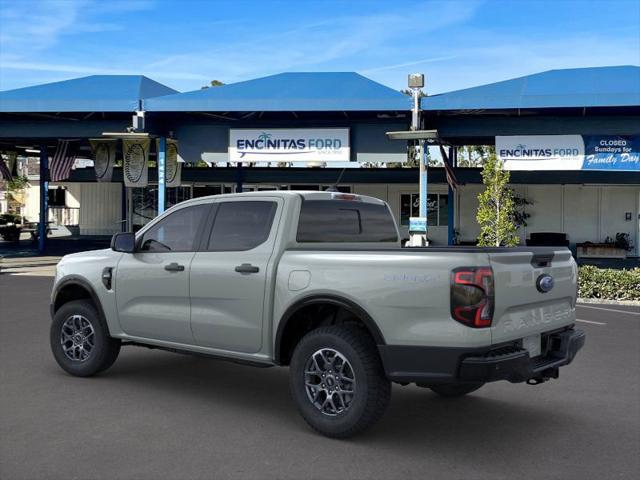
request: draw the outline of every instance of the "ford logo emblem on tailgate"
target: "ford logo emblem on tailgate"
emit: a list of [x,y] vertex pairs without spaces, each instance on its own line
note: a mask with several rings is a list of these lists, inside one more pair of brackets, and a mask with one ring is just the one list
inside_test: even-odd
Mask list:
[[547,274],[542,274],[537,278],[536,283],[536,287],[538,291],[542,293],[546,293],[553,289],[554,285],[554,280],[552,276]]

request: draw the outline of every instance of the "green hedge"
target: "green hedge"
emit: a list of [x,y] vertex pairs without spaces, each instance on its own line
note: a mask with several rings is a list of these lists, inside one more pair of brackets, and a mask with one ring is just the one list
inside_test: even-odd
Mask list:
[[640,300],[640,268],[618,270],[612,269],[603,269],[589,265],[579,267],[578,274],[579,290],[577,295],[581,298],[588,298],[614,300]]

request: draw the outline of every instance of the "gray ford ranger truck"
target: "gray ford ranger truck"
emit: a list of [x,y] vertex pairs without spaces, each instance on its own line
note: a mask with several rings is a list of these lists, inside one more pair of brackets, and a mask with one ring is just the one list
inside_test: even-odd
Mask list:
[[51,349],[60,366],[74,376],[92,376],[112,366],[124,344],[206,355],[258,366],[290,366],[290,392],[303,418],[316,430],[330,437],[347,437],[366,429],[381,417],[390,401],[391,383],[416,384],[449,398],[473,392],[487,382],[503,380],[536,384],[558,376],[559,367],[570,363],[584,343],[584,333],[574,328],[577,267],[566,248],[401,248],[398,229],[387,204],[375,198],[334,192],[290,192],[278,191],[204,197],[180,203],[149,223],[137,233],[116,233],[110,249],[66,255],[58,265],[51,300]]

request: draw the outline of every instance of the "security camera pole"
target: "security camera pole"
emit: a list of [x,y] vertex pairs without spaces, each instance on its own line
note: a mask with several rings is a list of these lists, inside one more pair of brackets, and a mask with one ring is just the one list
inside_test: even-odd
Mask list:
[[[427,246],[427,168],[425,164],[426,160],[425,141],[421,137],[418,141],[415,151],[419,165],[420,178],[419,179],[419,217],[410,217],[409,233],[410,235],[409,246],[416,247]],[[424,87],[424,74],[409,74],[408,79],[408,85],[412,93],[413,103],[411,131],[418,131],[420,127],[419,122],[420,96],[421,89]]]

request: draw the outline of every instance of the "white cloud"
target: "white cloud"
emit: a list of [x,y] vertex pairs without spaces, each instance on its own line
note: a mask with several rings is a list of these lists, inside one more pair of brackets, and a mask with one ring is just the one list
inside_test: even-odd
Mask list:
[[61,37],[91,33],[121,30],[124,26],[111,22],[101,20],[108,14],[123,13],[151,8],[153,4],[147,1],[109,1],[87,0],[43,0],[38,2],[26,1],[10,3],[2,3],[0,9],[0,21],[2,25],[0,32],[0,60],[5,56],[26,58],[57,45]]
[[402,63],[398,64],[388,65],[362,70],[361,73],[368,74],[381,71],[390,70],[394,70],[408,67],[413,66],[421,65],[426,63],[430,63],[451,60],[459,57],[456,55],[447,55],[449,56],[444,56],[428,58],[419,60]]

